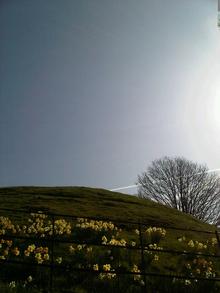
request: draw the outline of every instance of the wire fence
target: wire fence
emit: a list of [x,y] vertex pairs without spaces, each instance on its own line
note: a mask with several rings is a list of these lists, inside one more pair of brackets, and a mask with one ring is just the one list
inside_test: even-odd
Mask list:
[[[174,257],[181,256],[179,257],[189,256],[197,258],[201,257],[214,259],[218,261],[220,257],[219,249],[220,245],[219,233],[216,227],[215,231],[188,229],[170,226],[164,226],[158,225],[159,227],[168,230],[175,230],[176,239],[180,233],[199,233],[196,235],[207,235],[208,238],[213,237],[217,239],[218,249],[213,253],[209,253],[205,251],[189,251],[178,249],[171,249],[167,247],[160,248],[159,246],[155,247],[146,244],[146,238],[144,234],[149,223],[141,221],[131,221],[117,220],[101,217],[80,217],[78,216],[46,212],[39,212],[32,209],[28,210],[17,210],[0,208],[0,216],[12,216],[18,223],[28,221],[28,216],[32,213],[47,216],[50,220],[50,234],[39,237],[39,234],[35,235],[32,233],[3,233],[0,226],[0,238],[6,241],[14,240],[20,242],[23,247],[27,247],[27,245],[34,242],[39,243],[49,248],[49,252],[50,256],[47,262],[38,263],[29,261],[24,258],[9,258],[1,259],[1,268],[12,265],[16,265],[24,267],[38,268],[38,271],[47,270],[47,286],[44,281],[41,286],[45,287],[45,292],[57,292],[57,279],[64,271],[67,278],[71,271],[80,274],[94,276],[106,275],[111,276],[116,275],[118,279],[117,288],[113,287],[112,292],[122,292],[120,281],[121,276],[132,276],[138,280],[141,278],[142,282],[138,282],[139,290],[133,292],[149,292],[148,287],[149,280],[156,278],[160,278],[172,280],[192,280],[198,282],[202,281],[215,282],[220,282],[220,277],[216,274],[208,277],[204,276],[181,274],[173,272],[169,273],[157,270],[155,271],[149,270],[149,266],[147,262],[146,253],[153,254],[157,253],[160,255],[165,254]],[[72,244],[81,246],[98,247],[105,249],[117,251],[123,250],[127,256],[126,261],[129,261],[133,252],[140,263],[140,269],[135,271],[126,269],[120,265],[120,253],[118,253],[118,265],[114,269],[110,268],[106,270],[104,266],[96,269],[92,266],[80,265],[76,266],[76,264],[67,259],[57,264],[57,250],[61,250]],[[73,228],[78,220],[82,221],[98,221],[112,223],[118,226],[120,230],[124,229],[128,234],[132,231],[138,231],[135,245],[128,243],[124,245],[116,245],[109,242],[98,241],[93,237],[82,237],[83,235],[75,237],[72,234],[63,236],[56,231],[57,223],[61,218],[71,222]],[[58,292],[76,292],[63,288],[59,288]],[[94,286],[91,276],[90,281],[90,287]]]

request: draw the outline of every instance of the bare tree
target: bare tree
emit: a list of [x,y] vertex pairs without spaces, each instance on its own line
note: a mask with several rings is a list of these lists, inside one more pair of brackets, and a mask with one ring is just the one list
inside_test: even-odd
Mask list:
[[147,171],[138,176],[138,195],[142,198],[147,198],[192,215],[205,222],[216,223],[220,214],[220,179],[216,173],[209,173],[207,166],[198,164],[185,159],[185,158],[178,157],[174,158],[164,157],[164,158],[153,161],[151,165],[147,168]]

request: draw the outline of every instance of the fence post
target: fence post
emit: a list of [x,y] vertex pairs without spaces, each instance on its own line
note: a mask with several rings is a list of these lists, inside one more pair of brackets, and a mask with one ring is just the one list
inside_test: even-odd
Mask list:
[[144,252],[144,246],[142,234],[142,225],[140,221],[139,222],[138,226],[139,228],[139,237],[141,249],[141,270],[144,282],[144,286],[142,288],[142,292],[145,293],[147,292],[146,277],[145,267]]
[[52,228],[51,243],[51,254],[50,269],[50,293],[54,292],[53,291],[53,282],[54,266],[54,224],[55,220],[54,219],[54,215],[51,216],[52,224]]

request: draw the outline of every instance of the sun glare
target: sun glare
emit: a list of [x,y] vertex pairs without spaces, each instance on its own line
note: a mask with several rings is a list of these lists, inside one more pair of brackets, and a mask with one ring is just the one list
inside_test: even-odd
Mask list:
[[220,138],[220,84],[219,80],[220,76],[220,44],[218,44],[218,48],[215,48],[208,56],[206,63],[204,59],[204,65],[199,69],[197,82],[193,85],[188,97],[185,101],[185,107],[188,126],[188,131],[189,141],[195,152],[199,158],[206,158],[207,155],[214,158],[219,156]]
[[[204,94],[206,95],[207,99],[207,110],[206,108],[208,119],[209,117],[210,126],[213,127],[213,131],[220,131],[220,85],[219,81],[220,73],[220,64],[212,64],[212,68],[211,68],[209,73],[208,78],[209,79],[206,85]],[[218,134],[219,138],[220,140],[220,136]]]
[[220,84],[217,86],[216,87],[213,92],[213,103],[212,107],[213,111],[213,121],[216,126],[216,129],[217,127],[220,131]]

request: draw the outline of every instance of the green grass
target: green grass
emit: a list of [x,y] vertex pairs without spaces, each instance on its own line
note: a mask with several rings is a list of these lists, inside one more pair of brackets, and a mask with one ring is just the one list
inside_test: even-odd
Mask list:
[[[208,234],[189,231],[186,229],[190,229],[215,232],[215,226],[204,223],[194,217],[149,200],[140,199],[134,196],[123,194],[102,189],[83,187],[14,187],[12,188],[0,188],[0,207],[18,210],[32,210],[49,212],[59,214],[73,215],[79,217],[99,217],[113,220],[143,222],[149,226],[166,227],[167,233],[165,239],[161,241],[160,245],[165,249],[171,249],[184,250],[184,244],[178,242],[178,237],[186,236],[186,238],[205,242],[208,238],[213,236]],[[163,273],[175,273],[176,268],[179,260],[176,255],[164,254],[164,257],[161,253],[161,259],[157,270]],[[13,220],[25,223],[28,216],[24,217],[22,215],[18,216],[14,213],[8,212],[0,212],[0,215],[6,215]],[[125,238],[131,241],[130,237],[133,232],[129,231],[125,229]],[[185,229],[187,231],[168,229],[172,227]]]
[[[204,223],[192,216],[149,200],[139,198],[135,196],[114,192],[102,189],[83,187],[16,187],[14,188],[0,188],[0,206],[3,208],[12,208],[17,210],[22,209],[33,209],[55,213],[71,215],[82,217],[102,217],[114,220],[131,221],[141,221],[150,226],[167,227],[176,227],[182,229],[192,229],[204,231],[215,231],[215,226]],[[203,233],[173,230],[169,230],[164,245],[172,249],[176,249],[176,242],[178,237],[185,236],[189,239],[201,241],[208,239],[208,235]],[[12,216],[9,212],[8,217]]]
[[134,196],[110,191],[103,189],[80,187],[14,187],[12,188],[0,188],[0,207],[4,208],[23,209],[28,209],[32,208],[50,212],[67,214],[88,217],[104,217],[116,220],[118,219],[128,221],[137,221],[141,220],[150,224],[148,225],[164,226],[168,227],[173,226],[180,228],[190,229],[207,230],[214,231],[215,227],[204,223],[191,216],[173,209],[149,200],[140,199]]

